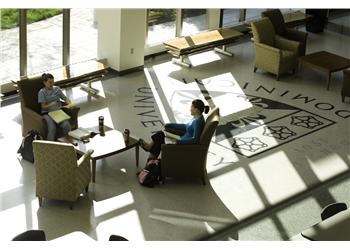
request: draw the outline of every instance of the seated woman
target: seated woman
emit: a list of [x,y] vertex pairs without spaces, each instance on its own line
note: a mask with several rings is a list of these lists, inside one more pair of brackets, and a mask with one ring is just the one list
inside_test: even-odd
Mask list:
[[[209,106],[205,106],[203,102],[199,99],[195,99],[192,103],[190,110],[191,114],[194,117],[187,124],[183,124],[171,123],[165,124],[165,129],[173,129],[183,131],[183,134],[180,139],[176,141],[176,144],[195,144],[199,143],[200,137],[203,130],[205,124],[205,120],[203,116],[203,112],[207,114],[209,110]],[[161,151],[161,145],[165,143],[165,135],[161,130],[151,136],[152,142],[147,143],[142,139],[139,140],[141,146],[145,151],[150,152],[149,159],[157,159]]]
[[70,104],[70,100],[66,97],[62,91],[58,86],[54,86],[54,78],[52,74],[48,73],[44,73],[42,76],[42,80],[45,87],[41,89],[38,93],[38,101],[41,105],[41,112],[44,119],[46,120],[48,129],[47,140],[54,141],[56,136],[56,126],[61,127],[63,131],[63,135],[67,135],[71,128],[70,124],[68,120],[66,120],[56,125],[54,121],[48,114],[49,112],[58,110],[62,107],[61,98],[66,104]]

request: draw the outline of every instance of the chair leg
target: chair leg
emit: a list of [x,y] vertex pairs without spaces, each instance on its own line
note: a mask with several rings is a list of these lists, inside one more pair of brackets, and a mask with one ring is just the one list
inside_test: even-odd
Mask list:
[[279,81],[279,74],[276,75],[276,80]]
[[202,180],[203,185],[205,186],[206,184],[205,177],[203,177]]
[[256,72],[257,68],[258,67],[254,67],[254,74]]
[[42,200],[43,198],[42,197],[38,197],[39,205],[39,207],[42,207]]
[[88,193],[89,188],[89,184],[87,184],[87,186],[85,188],[85,192]]
[[343,104],[345,101],[345,96],[343,94],[342,99]]

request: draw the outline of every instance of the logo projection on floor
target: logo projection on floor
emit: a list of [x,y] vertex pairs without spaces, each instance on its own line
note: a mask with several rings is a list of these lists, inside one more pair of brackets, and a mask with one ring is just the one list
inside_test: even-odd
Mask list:
[[237,98],[244,98],[253,105],[247,115],[242,115],[233,119],[229,117],[224,118],[224,122],[219,125],[216,132],[215,142],[220,145],[235,152],[247,157],[251,157],[261,153],[272,149],[322,129],[335,123],[334,121],[299,108],[286,104],[265,98],[249,95],[237,95]]

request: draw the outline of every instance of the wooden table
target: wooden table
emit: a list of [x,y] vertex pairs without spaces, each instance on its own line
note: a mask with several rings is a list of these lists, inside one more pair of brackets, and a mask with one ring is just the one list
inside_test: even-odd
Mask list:
[[[187,67],[191,67],[191,64],[183,62],[183,56],[210,49],[214,48],[216,52],[218,52],[230,56],[234,55],[226,50],[225,45],[232,43],[244,35],[244,34],[232,28],[223,28],[215,30],[204,32],[188,36],[176,38],[168,41],[164,42],[165,47],[171,55],[180,59],[173,58],[173,62]],[[223,46],[222,49],[215,48],[219,46]]]
[[310,228],[303,231],[301,235],[307,239],[317,241],[350,241],[350,210],[348,209],[340,212],[325,220],[318,223]]
[[[90,149],[95,150],[91,156],[92,182],[95,182],[96,165],[96,161],[125,151],[135,147],[136,161],[136,165],[138,168],[139,160],[139,144],[138,140],[130,136],[129,142],[125,142],[123,136],[122,132],[113,129],[105,126],[105,136],[98,134],[91,138],[89,142],[85,143],[83,141],[77,140],[69,136],[62,137],[58,139],[58,141],[72,143],[79,154],[84,154]],[[93,127],[88,129],[94,132],[98,132],[98,127]]]
[[319,51],[321,52],[316,52],[311,54],[300,57],[299,58],[300,67],[302,66],[306,66],[310,68],[324,72],[327,76],[327,90],[329,90],[329,87],[332,73],[345,69],[349,67],[350,67],[350,60],[346,58],[324,51]]

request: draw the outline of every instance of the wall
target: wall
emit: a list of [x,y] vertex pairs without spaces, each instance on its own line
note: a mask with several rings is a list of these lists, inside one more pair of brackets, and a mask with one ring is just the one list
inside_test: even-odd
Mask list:
[[115,70],[122,71],[138,67],[144,65],[144,53],[146,29],[146,9],[97,9],[95,13],[97,22],[98,32],[98,55],[99,59],[106,58],[109,66]]

